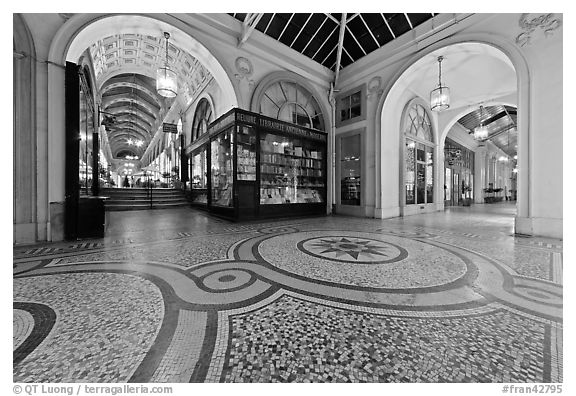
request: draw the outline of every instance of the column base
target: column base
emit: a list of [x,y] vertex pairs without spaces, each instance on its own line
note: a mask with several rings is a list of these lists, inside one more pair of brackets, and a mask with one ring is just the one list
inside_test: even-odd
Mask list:
[[400,208],[401,207],[397,206],[396,207],[382,208],[375,208],[374,211],[374,217],[377,218],[382,219],[395,217],[399,217],[400,215]]
[[563,239],[563,219],[545,218],[531,217],[533,218],[519,217],[515,217],[515,233],[525,235],[547,237],[559,239]]
[[22,223],[18,224],[13,224],[13,244],[28,244],[36,242],[36,223]]

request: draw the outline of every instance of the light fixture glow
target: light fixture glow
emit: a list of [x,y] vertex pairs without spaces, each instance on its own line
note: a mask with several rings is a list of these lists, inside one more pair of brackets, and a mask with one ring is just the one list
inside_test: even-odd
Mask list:
[[447,87],[442,85],[441,78],[441,63],[445,57],[439,55],[438,60],[439,70],[439,74],[438,87],[431,91],[430,96],[430,104],[431,110],[439,112],[448,109],[450,106],[450,89]]
[[177,77],[175,72],[170,69],[168,62],[168,48],[170,35],[168,32],[164,32],[164,36],[166,40],[166,54],[164,66],[158,69],[156,75],[156,87],[158,94],[162,96],[171,98],[177,96]]
[[477,140],[485,140],[488,136],[489,132],[487,127],[483,123],[483,118],[484,118],[483,114],[483,110],[484,110],[483,106],[480,106],[480,113],[481,111],[480,117],[480,121],[481,119],[480,125],[475,128],[474,131],[474,138]]

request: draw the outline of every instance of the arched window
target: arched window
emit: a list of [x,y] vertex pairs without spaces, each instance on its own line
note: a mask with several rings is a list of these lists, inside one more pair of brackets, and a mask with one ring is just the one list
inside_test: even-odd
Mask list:
[[259,112],[266,116],[306,127],[324,131],[324,122],[320,106],[311,93],[305,88],[296,82],[290,81],[277,81],[266,88],[261,98],[259,105]]
[[206,98],[201,99],[196,108],[192,128],[192,141],[194,141],[204,134],[207,130],[209,124],[212,120],[212,116],[213,112],[211,106],[209,102]]
[[434,181],[434,148],[435,146],[430,118],[424,106],[413,101],[409,103],[404,115],[402,126],[405,144],[404,151],[404,178],[405,200],[405,205],[433,203]]

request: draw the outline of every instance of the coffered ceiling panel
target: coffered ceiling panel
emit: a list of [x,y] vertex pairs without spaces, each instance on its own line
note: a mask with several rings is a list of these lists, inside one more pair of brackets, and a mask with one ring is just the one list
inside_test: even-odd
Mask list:
[[[90,46],[89,51],[93,62],[97,85],[101,87],[102,103],[102,111],[109,115],[114,115],[115,123],[107,125],[108,136],[112,152],[115,157],[128,155],[139,156],[143,154],[155,133],[162,124],[164,115],[173,103],[174,99],[167,99],[157,94],[155,84],[156,71],[166,63],[166,40],[162,37],[139,34],[122,34],[108,36]],[[169,43],[167,60],[169,67],[175,71],[178,77],[178,98],[185,104],[189,103],[197,94],[203,90],[212,79],[211,73],[192,55]]]

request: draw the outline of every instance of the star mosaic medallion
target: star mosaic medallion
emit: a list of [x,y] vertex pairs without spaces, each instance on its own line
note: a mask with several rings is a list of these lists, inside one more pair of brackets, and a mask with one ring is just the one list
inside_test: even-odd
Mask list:
[[301,245],[301,250],[314,256],[337,261],[359,263],[377,263],[397,261],[402,254],[402,249],[396,246],[386,242],[362,238],[348,237],[323,237],[319,238],[315,238],[305,241]]

